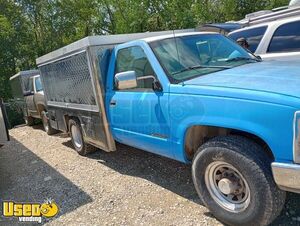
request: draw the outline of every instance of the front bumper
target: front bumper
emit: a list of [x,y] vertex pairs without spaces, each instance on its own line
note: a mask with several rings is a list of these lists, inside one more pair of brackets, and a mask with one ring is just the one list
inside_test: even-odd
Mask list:
[[291,164],[283,163],[273,162],[271,166],[272,166],[272,170],[274,179],[277,185],[283,190],[289,191],[297,193],[300,193],[300,165],[296,164]]

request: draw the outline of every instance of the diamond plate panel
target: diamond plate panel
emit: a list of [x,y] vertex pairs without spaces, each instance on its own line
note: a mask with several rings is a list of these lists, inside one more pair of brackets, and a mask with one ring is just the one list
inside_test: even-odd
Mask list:
[[40,67],[40,69],[42,76],[44,88],[45,93],[48,101],[53,101],[58,102],[78,104],[92,105],[96,105],[95,95],[93,91],[93,88],[89,70],[87,56],[85,51],[81,53],[77,54],[49,64]]

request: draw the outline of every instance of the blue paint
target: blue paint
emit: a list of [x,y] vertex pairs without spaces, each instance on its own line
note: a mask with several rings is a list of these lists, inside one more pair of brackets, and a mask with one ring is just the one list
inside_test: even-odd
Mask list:
[[[230,69],[205,75],[177,84],[170,83],[163,69],[146,41],[134,41],[116,46],[112,52],[107,78],[106,109],[114,139],[119,142],[184,162],[188,162],[184,150],[184,140],[187,129],[194,125],[201,125],[216,126],[240,130],[256,135],[268,144],[278,162],[293,162],[293,115],[300,107],[300,66],[295,62],[262,62],[247,64]],[[140,46],[144,51],[164,90],[160,92],[149,91],[145,92],[131,91],[116,91],[113,87],[113,83],[116,55],[119,50],[132,46]],[[116,106],[110,106],[111,99],[117,102]],[[161,137],[155,136],[155,134],[164,135]]]

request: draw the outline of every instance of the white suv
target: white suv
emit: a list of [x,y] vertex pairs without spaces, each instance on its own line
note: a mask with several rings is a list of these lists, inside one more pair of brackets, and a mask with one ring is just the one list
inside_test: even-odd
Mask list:
[[228,36],[234,40],[244,37],[250,45],[249,50],[257,55],[261,56],[265,60],[271,59],[290,60],[300,59],[300,16],[296,16],[288,19],[275,20],[271,22],[263,23],[256,25],[233,31]]

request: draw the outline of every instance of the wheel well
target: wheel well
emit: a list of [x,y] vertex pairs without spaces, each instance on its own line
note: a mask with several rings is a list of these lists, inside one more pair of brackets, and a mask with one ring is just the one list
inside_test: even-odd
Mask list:
[[80,122],[78,117],[74,116],[64,115],[65,129],[66,127],[67,132],[69,132],[69,120],[74,119],[72,120],[76,120]]
[[189,160],[192,160],[195,153],[200,146],[207,141],[212,138],[218,136],[233,135],[237,135],[245,137],[249,139],[250,139],[258,144],[263,147],[264,150],[271,159],[274,160],[274,157],[272,152],[270,148],[266,142],[264,140],[257,136],[253,134],[243,131],[226,128],[222,127],[208,126],[197,125],[189,128],[186,133],[184,146],[185,152],[186,155]]

